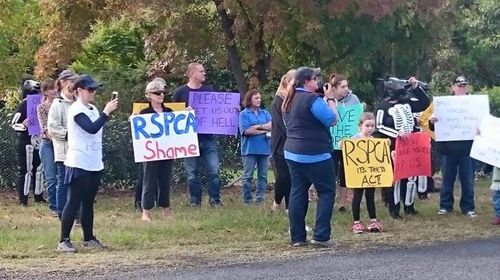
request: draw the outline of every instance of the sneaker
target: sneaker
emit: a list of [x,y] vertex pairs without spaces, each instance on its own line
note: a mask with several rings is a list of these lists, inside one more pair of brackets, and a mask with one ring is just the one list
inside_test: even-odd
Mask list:
[[375,219],[373,220],[371,220],[371,221],[367,228],[369,232],[382,232],[383,228],[381,224]]
[[327,248],[331,247],[335,244],[332,240],[322,241],[318,241],[313,239],[312,241],[311,239],[311,244],[317,247]]
[[299,241],[301,242],[296,242],[291,245],[294,247],[303,247],[308,246],[308,242],[304,241]]
[[445,215],[449,213],[446,209],[440,209],[437,213],[437,215]]
[[73,245],[70,241],[70,239],[64,239],[63,241],[59,242],[58,247],[57,245],[57,250],[62,252],[71,253],[75,252],[76,251]]
[[410,208],[405,210],[405,215],[416,215],[418,214],[418,210],[417,212],[414,208]]
[[82,242],[82,246],[85,247],[89,247],[101,249],[105,249],[108,248],[108,247],[102,244],[99,240],[94,237],[91,240],[85,241]]
[[400,213],[394,212],[390,212],[390,217],[393,219],[397,220],[403,218],[398,214]]
[[473,211],[469,211],[465,213],[466,216],[470,218],[476,218],[477,216],[477,214]]
[[364,233],[365,229],[364,225],[360,222],[355,222],[352,227],[351,229],[353,233],[358,234],[360,234]]
[[59,217],[59,215],[57,211],[55,210],[51,210],[50,213],[51,216],[54,217]]
[[500,217],[495,217],[492,223],[494,225],[500,225]]

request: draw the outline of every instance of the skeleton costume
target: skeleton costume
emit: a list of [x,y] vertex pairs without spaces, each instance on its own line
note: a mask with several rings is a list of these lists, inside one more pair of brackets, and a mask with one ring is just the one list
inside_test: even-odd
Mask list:
[[[414,115],[415,112],[420,112],[429,106],[430,100],[423,89],[420,86],[413,90],[402,88],[396,89],[384,88],[384,92],[386,96],[378,105],[375,110],[376,118],[376,137],[383,138],[387,138],[391,140],[391,151],[394,151],[397,137],[400,130],[405,133],[409,133],[418,131],[418,123]],[[391,217],[398,218],[400,207],[399,203],[402,199],[404,203],[404,210],[406,214],[415,214],[414,202],[417,192],[422,193],[426,192],[427,186],[427,177],[423,176],[412,177],[396,182],[392,188],[383,188],[384,201],[389,208]]]
[[34,191],[34,195],[35,202],[46,202],[42,195],[43,187],[43,168],[40,161],[38,149],[42,138],[38,135],[29,136],[27,127],[23,123],[27,117],[27,100],[26,96],[32,94],[39,94],[39,83],[32,80],[26,80],[23,84],[22,92],[23,96],[23,100],[19,105],[15,113],[11,122],[11,127],[16,131],[15,149],[17,165],[16,180],[16,189],[18,193],[19,200],[19,204],[26,206],[28,201],[28,197],[30,186]]

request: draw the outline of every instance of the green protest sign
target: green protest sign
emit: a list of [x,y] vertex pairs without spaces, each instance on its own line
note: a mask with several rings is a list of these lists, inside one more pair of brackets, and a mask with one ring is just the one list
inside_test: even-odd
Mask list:
[[337,106],[339,117],[337,124],[330,129],[334,145],[334,149],[340,150],[339,142],[343,139],[349,138],[359,132],[359,120],[364,111],[363,104],[358,104],[350,106]]

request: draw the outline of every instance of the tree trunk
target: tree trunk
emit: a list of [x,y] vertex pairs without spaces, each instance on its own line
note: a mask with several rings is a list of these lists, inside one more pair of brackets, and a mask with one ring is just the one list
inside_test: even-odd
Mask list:
[[241,64],[241,59],[238,52],[236,45],[235,38],[234,34],[231,29],[234,23],[234,21],[227,13],[223,5],[223,0],[212,0],[215,4],[217,9],[217,13],[224,33],[225,40],[225,44],[227,55],[232,73],[236,82],[238,89],[242,97],[247,92],[248,88]]

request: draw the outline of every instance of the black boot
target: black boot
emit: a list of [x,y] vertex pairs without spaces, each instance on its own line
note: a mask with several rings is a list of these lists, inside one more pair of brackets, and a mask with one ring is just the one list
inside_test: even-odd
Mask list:
[[34,203],[47,203],[47,202],[44,198],[42,194],[38,195],[35,195],[34,201],[36,202]]

